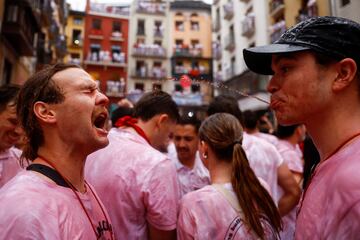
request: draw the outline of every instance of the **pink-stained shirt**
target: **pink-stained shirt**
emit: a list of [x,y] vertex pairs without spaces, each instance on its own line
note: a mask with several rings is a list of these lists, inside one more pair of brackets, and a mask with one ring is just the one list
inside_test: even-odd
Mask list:
[[270,134],[259,132],[255,132],[257,133],[250,134],[252,135],[260,138],[267,141],[268,142],[274,145],[275,146],[276,146],[278,142],[278,138],[275,136]]
[[[35,240],[60,239],[81,239],[86,240],[97,239],[92,226],[74,192],[69,188],[59,186],[52,182],[46,180],[36,172],[24,170],[6,184],[0,191],[0,204],[1,208],[0,227],[0,239],[31,239]],[[111,239],[110,229],[112,224],[105,221],[106,219],[98,203],[89,188],[86,193],[78,193],[89,215],[98,234],[105,239]],[[108,221],[110,219],[104,208]]]
[[269,185],[270,189],[270,193],[276,204],[279,198],[278,195],[278,186],[277,181],[278,176],[277,172],[279,167],[283,162],[283,160],[280,154],[274,146],[266,141],[255,136],[250,135],[244,132],[243,137],[243,141],[242,145],[249,161],[251,167],[255,173],[257,177],[261,178]]
[[[224,239],[228,240],[237,239],[259,239],[243,222],[242,214],[239,214],[232,206],[229,201],[224,195],[211,185],[209,185],[199,190],[186,194],[182,199],[180,205],[180,211],[178,221],[177,235],[179,240],[196,239]],[[275,239],[275,236],[271,228],[268,224],[264,224],[266,239]],[[230,190],[230,194],[236,197],[235,192],[234,192],[230,183],[222,184],[226,189]]]
[[359,172],[360,166],[360,138],[357,138],[325,161],[319,164],[314,173],[311,182],[303,196],[303,201],[299,203],[300,211],[297,217],[295,239],[310,239],[315,240],[320,239],[335,240],[340,240],[359,239],[360,235],[360,176]]
[[136,133],[125,129],[118,129],[114,128],[110,130],[108,137],[110,142],[108,146],[90,155],[87,160],[85,170],[85,175],[88,180],[94,187],[108,210],[113,223],[117,239],[147,239],[148,229],[148,223],[160,230],[168,231],[176,229],[177,214],[179,198],[178,193],[178,184],[175,167],[169,158],[155,149],[142,137]]
[[[302,174],[303,172],[303,160],[302,162],[303,155],[298,144],[294,145],[289,142],[285,140],[280,139],[277,144],[277,148],[279,152],[282,156],[289,169],[294,172]],[[292,211],[285,216],[282,217],[283,225],[283,229],[280,234],[281,238],[285,240],[292,239],[294,238],[295,229],[296,215],[296,207]],[[281,197],[284,192],[279,185],[279,191],[278,195]]]
[[199,155],[198,151],[196,154],[195,161],[193,168],[191,169],[186,166],[183,165],[179,160],[176,155],[172,155],[171,159],[174,163],[177,171],[177,176],[179,181],[180,195],[181,197],[185,195],[186,193],[197,190],[205,186],[210,184],[210,178],[209,173],[205,166],[203,164],[199,156]]
[[14,147],[11,147],[11,148],[4,151],[0,152],[0,188],[12,178],[19,172],[23,170],[20,165],[20,158],[22,151]]

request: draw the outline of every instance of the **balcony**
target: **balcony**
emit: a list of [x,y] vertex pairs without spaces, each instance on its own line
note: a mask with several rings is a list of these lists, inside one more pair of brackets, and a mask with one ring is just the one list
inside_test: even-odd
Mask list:
[[220,29],[221,25],[220,24],[220,20],[217,20],[213,22],[212,27],[212,31],[214,32],[218,32]]
[[154,29],[154,38],[158,38],[161,39],[164,37],[163,30],[159,29]]
[[286,27],[285,20],[282,20],[278,22],[271,26],[270,25],[270,30],[271,36],[270,34],[271,41],[272,43],[280,38],[281,35],[286,31]]
[[220,60],[222,56],[222,51],[221,46],[219,42],[213,42],[212,46],[213,56],[214,60]]
[[141,44],[135,44],[134,48],[133,49],[133,56],[136,57],[142,57],[161,58],[166,58],[166,49],[161,46],[154,44],[149,45]]
[[[38,33],[38,23],[33,11],[29,9],[28,3],[27,1],[23,1],[17,2],[7,1],[5,6],[4,17],[2,27],[2,34],[9,44],[13,46],[14,50],[21,56],[34,56],[34,36],[37,31]],[[24,2],[27,4],[22,4]]]
[[120,42],[124,41],[124,39],[122,33],[118,31],[114,32],[112,32],[110,39],[111,41]]
[[164,2],[155,2],[143,1],[139,0],[137,5],[136,8],[136,12],[139,13],[162,15],[165,15],[166,11],[166,3]]
[[125,67],[127,66],[125,57],[125,53],[119,52],[113,52],[111,55],[109,51],[94,51],[90,53],[89,53],[85,61],[85,65],[102,66],[106,69],[108,67]]
[[56,40],[55,45],[55,50],[57,58],[60,59],[64,58],[67,52],[66,41],[65,36],[60,34]]
[[202,48],[201,44],[198,44],[189,48],[187,45],[179,45],[175,46],[174,51],[174,57],[202,57]]
[[255,32],[255,15],[253,13],[249,13],[241,23],[242,27],[242,36],[251,37]]
[[44,0],[43,4],[41,8],[41,19],[43,23],[45,26],[49,26],[51,23],[52,16],[53,12],[53,10],[51,6],[51,1],[49,0]]
[[51,23],[49,30],[49,39],[54,40],[56,40],[59,34],[60,30],[57,22],[52,18]]
[[227,20],[231,20],[233,18],[234,14],[233,2],[232,1],[227,3],[223,6],[224,10],[224,18]]
[[226,37],[225,40],[225,49],[229,51],[230,52],[231,52],[235,50],[235,40],[233,35],[230,35]]
[[283,0],[273,0],[270,4],[270,16],[275,19],[281,16],[284,12],[285,7],[284,2]]
[[216,72],[214,75],[214,81],[217,82],[222,82],[223,81],[223,77],[221,72]]
[[125,80],[121,81],[107,80],[106,83],[106,95],[109,97],[124,97],[125,93]]
[[103,33],[101,29],[91,29],[89,35],[88,34],[89,39],[100,40],[104,39]]
[[166,80],[167,78],[167,73],[165,68],[157,67],[153,67],[149,72],[148,69],[145,67],[141,67],[137,69],[134,69],[132,72],[132,78],[142,79],[157,80]]
[[130,14],[130,10],[129,6],[112,6],[111,4],[103,3],[96,3],[93,1],[91,1],[90,6],[90,13],[97,13],[109,15],[109,14],[113,15],[124,16],[129,16]]

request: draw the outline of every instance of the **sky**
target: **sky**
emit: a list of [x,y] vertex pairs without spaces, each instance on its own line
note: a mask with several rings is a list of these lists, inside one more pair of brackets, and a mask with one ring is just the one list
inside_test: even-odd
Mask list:
[[[84,11],[85,9],[86,0],[66,0],[67,2],[71,4],[71,9]],[[133,1],[131,0],[91,0],[92,2],[107,3],[130,3]],[[205,2],[209,4],[211,4],[213,0],[202,0]]]

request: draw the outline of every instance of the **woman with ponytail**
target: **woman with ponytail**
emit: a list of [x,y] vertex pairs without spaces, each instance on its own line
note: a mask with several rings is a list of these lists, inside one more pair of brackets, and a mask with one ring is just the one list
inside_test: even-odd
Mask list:
[[241,145],[242,140],[243,130],[238,120],[232,115],[225,113],[217,113],[206,119],[201,126],[199,132],[200,144],[199,148],[202,161],[209,171],[211,179],[211,185],[185,195],[181,201],[178,223],[178,239],[224,239],[228,240],[233,239],[278,239],[281,228],[281,219],[277,209],[270,195],[261,184],[250,167],[245,153]]

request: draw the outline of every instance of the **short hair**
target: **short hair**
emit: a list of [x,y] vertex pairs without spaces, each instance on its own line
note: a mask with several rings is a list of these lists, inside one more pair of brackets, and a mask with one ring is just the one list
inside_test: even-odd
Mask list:
[[192,116],[191,117],[186,114],[187,115],[182,115],[179,119],[177,123],[179,125],[191,125],[195,128],[195,132],[198,133],[201,123],[201,121],[197,118],[195,114]]
[[175,121],[179,120],[179,113],[177,105],[173,100],[169,94],[159,90],[154,90],[154,91],[144,94],[135,105],[133,114],[135,118],[138,118],[144,121],[147,121],[159,114],[168,114],[169,118]]
[[216,113],[228,113],[236,117],[243,126],[243,117],[236,98],[232,96],[228,95],[219,95],[212,100],[207,110],[207,115],[210,116]]
[[293,135],[297,127],[301,125],[300,124],[296,124],[294,125],[286,126],[280,125],[279,124],[275,135],[280,139],[284,139],[289,137]]
[[50,65],[32,75],[25,83],[19,93],[19,97],[17,107],[17,112],[21,125],[22,125],[29,140],[27,145],[23,151],[22,158],[32,161],[38,156],[37,153],[38,149],[44,142],[43,130],[41,128],[37,118],[33,110],[34,104],[39,101],[51,104],[55,104],[63,102],[65,98],[61,88],[53,81],[52,77],[58,72],[71,68],[81,68],[77,65],[71,64],[66,64],[58,63],[60,64]]
[[111,115],[111,121],[113,126],[115,126],[116,123],[118,119],[119,119],[126,116],[132,116],[133,112],[133,108],[128,107],[124,107],[120,106],[114,110]]
[[16,106],[17,104],[18,94],[21,86],[9,84],[0,87],[0,113],[4,111],[9,104],[13,105],[11,106]]
[[250,110],[247,110],[243,112],[244,122],[244,127],[248,129],[252,130],[256,129],[258,122],[258,116],[255,112]]

